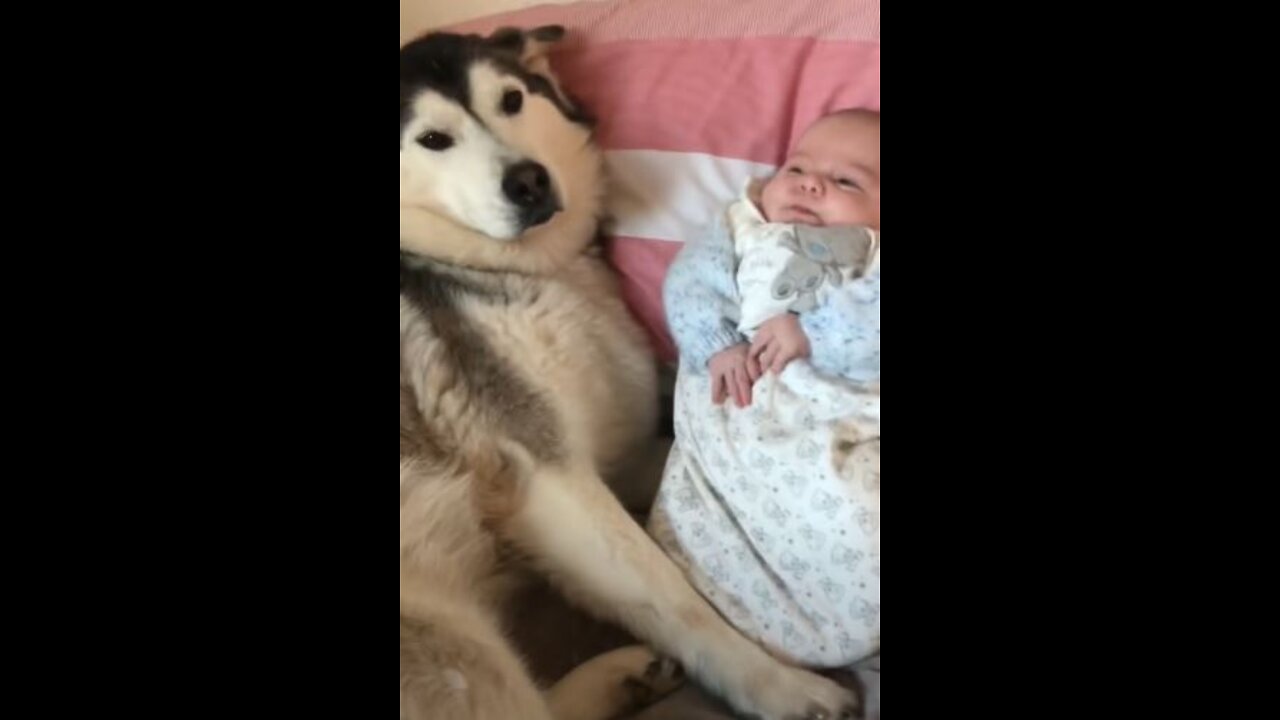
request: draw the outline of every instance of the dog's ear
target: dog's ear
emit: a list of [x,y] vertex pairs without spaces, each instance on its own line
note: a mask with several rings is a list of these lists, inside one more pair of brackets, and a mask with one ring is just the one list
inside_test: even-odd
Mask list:
[[551,48],[565,37],[566,31],[563,26],[551,25],[536,28],[528,31],[509,27],[496,30],[485,40],[491,48],[513,56],[523,65],[535,71],[545,70],[546,56]]
[[[562,25],[548,25],[529,30],[508,27],[497,30],[483,40],[491,50],[516,62],[526,70],[536,76],[533,82],[544,82],[553,93],[568,116],[575,121],[588,125],[594,125],[594,119],[584,111],[578,101],[563,91],[552,69],[549,55],[550,51],[566,37],[567,31]],[[530,89],[538,93],[539,89],[531,85]]]

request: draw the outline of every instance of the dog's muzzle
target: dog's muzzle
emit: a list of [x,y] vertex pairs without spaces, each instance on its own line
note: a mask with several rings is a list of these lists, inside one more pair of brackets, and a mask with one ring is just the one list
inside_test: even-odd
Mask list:
[[546,223],[561,209],[546,168],[538,163],[529,161],[516,164],[508,168],[504,175],[502,186],[505,196],[518,210],[518,219],[523,230]]

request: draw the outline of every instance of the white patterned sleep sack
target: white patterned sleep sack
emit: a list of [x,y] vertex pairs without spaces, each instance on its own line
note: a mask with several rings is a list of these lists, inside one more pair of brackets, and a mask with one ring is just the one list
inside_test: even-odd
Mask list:
[[780,377],[768,376],[756,383],[752,407],[742,410],[729,403],[713,406],[707,373],[680,372],[676,390],[676,441],[651,518],[650,531],[703,594],[743,633],[792,661],[815,667],[845,667],[880,650],[880,384],[865,386],[819,374],[807,362],[796,361]]

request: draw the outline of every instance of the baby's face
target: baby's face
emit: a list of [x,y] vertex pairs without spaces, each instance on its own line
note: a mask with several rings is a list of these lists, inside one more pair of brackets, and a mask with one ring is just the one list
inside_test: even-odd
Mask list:
[[880,126],[878,117],[856,115],[825,118],[808,129],[780,172],[764,186],[761,200],[762,210],[769,222],[824,226],[864,225],[880,230]]

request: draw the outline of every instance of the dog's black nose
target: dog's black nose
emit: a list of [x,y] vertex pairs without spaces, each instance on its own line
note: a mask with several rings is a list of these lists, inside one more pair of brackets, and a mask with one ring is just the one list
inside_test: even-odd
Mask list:
[[520,209],[519,213],[522,224],[527,228],[547,222],[559,209],[547,170],[539,163],[528,161],[514,165],[507,169],[503,181],[503,192],[510,201]]
[[534,208],[546,201],[550,197],[551,185],[549,176],[544,166],[535,162],[522,162],[507,169],[503,182],[503,192],[511,202],[522,208]]

